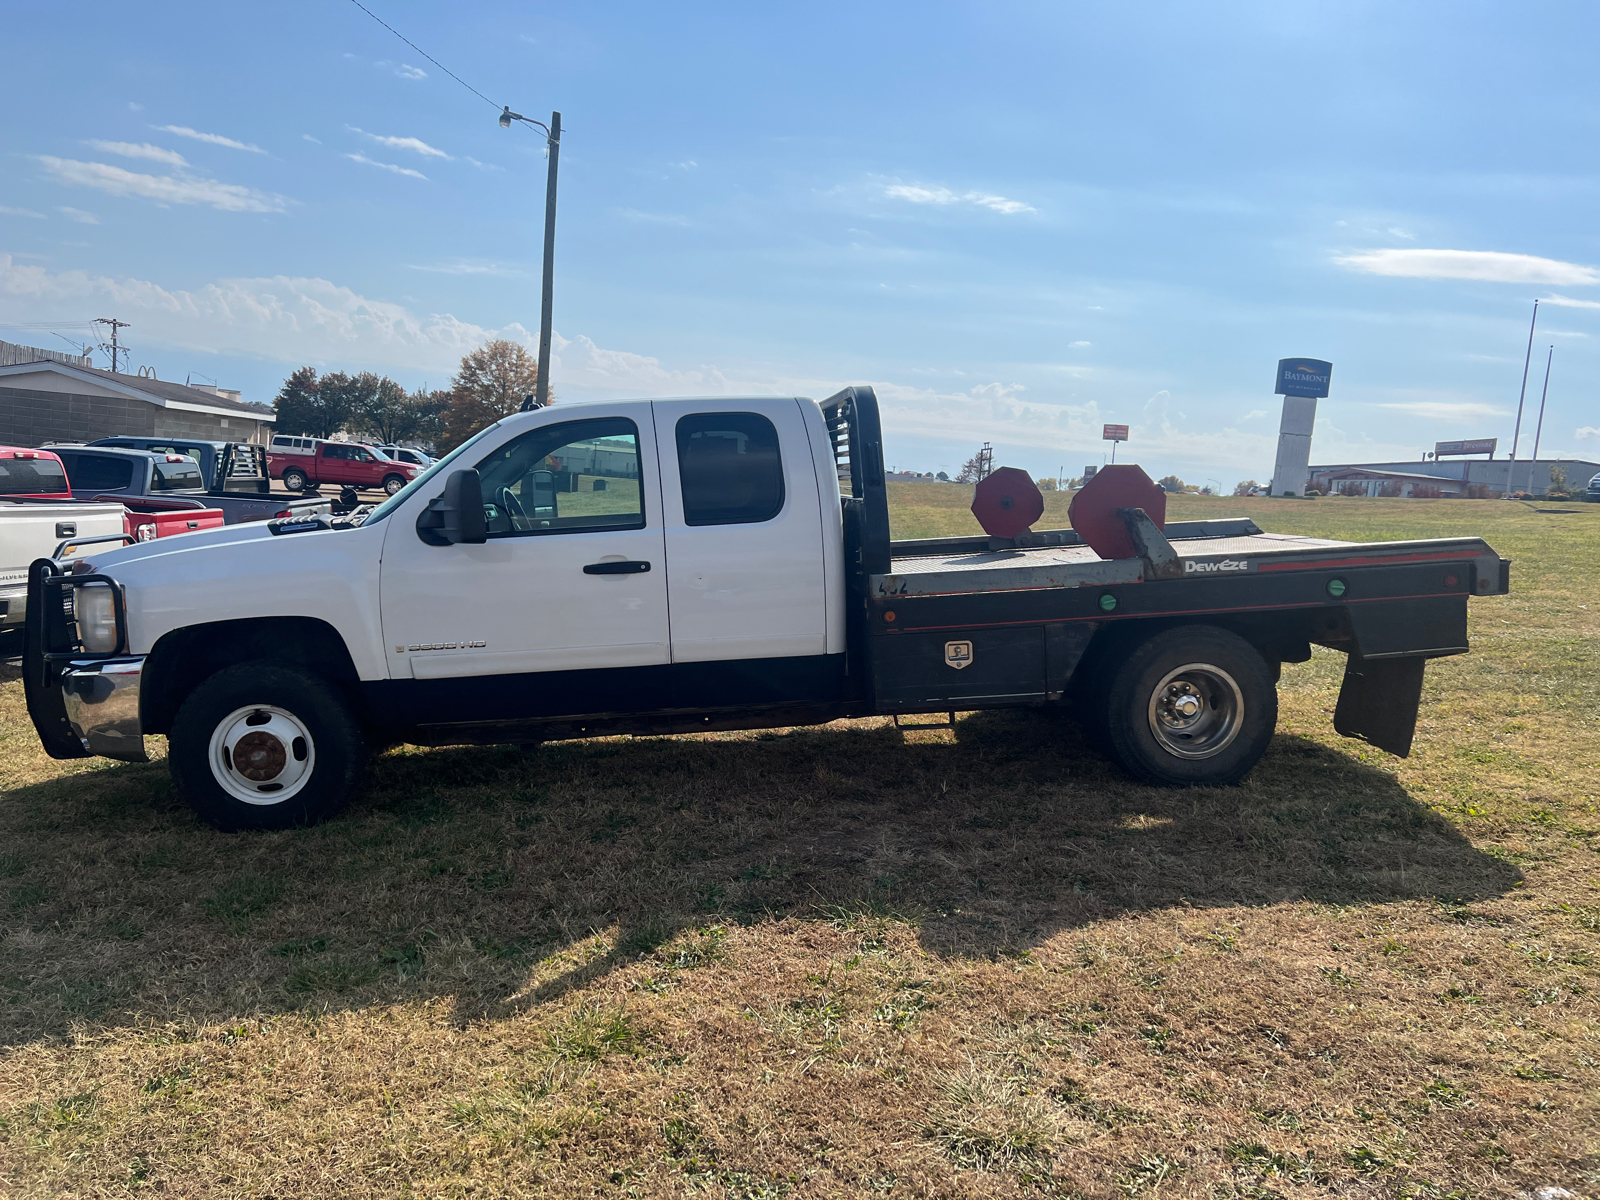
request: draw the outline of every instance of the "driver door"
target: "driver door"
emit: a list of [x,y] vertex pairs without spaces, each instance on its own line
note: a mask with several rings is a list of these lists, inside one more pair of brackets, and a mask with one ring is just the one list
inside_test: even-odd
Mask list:
[[660,665],[669,662],[665,556],[656,450],[652,426],[595,405],[582,419],[552,420],[521,430],[476,460],[459,462],[480,472],[487,520],[486,544],[429,546],[415,532],[416,514],[443,488],[443,480],[397,514],[385,538],[379,594],[392,678],[434,679]]

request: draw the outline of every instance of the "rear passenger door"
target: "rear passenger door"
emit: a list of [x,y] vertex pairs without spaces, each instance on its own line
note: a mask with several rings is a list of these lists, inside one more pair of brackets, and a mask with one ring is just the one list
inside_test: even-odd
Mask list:
[[653,407],[662,478],[672,662],[683,663],[823,655],[827,646],[821,506],[816,473],[799,403],[793,399],[655,401]]

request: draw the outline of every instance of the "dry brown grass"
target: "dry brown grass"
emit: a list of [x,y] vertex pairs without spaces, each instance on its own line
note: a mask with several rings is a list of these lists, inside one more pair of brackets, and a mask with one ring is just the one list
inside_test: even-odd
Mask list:
[[[348,815],[321,828],[237,837],[203,829],[175,802],[162,765],[53,764],[39,754],[12,674],[0,693],[0,1192],[8,1195],[414,1195],[1001,1196],[1040,1191],[1087,1196],[1499,1196],[1550,1184],[1593,1196],[1600,1185],[1597,820],[1600,780],[1593,582],[1600,506],[1564,517],[1475,502],[1183,500],[1174,515],[1247,508],[1270,527],[1362,536],[1478,531],[1518,560],[1513,597],[1474,603],[1474,655],[1431,665],[1418,753],[1403,763],[1332,735],[1336,655],[1285,669],[1281,733],[1260,769],[1239,789],[1164,791],[1133,785],[1084,747],[1071,724],[1045,714],[971,714],[951,731],[900,733],[876,721],[781,733],[578,742],[527,756],[511,750],[403,750],[381,757]],[[898,533],[963,529],[960,504],[905,495],[896,491]]]

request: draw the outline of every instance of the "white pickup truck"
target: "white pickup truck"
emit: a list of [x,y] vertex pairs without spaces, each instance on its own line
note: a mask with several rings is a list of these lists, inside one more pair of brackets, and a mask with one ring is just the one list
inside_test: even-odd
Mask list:
[[1410,749],[1426,658],[1465,652],[1467,598],[1507,592],[1510,566],[1479,538],[1360,544],[1266,534],[1247,519],[1165,524],[1118,495],[1110,472],[1076,497],[1072,530],[890,543],[878,409],[870,388],[851,388],[822,403],[792,398],[635,400],[558,406],[510,416],[475,436],[386,502],[342,520],[318,516],[235,526],[89,555],[68,569],[44,559],[32,566],[25,680],[32,719],[49,754],[143,759],[145,734],[167,734],[173,778],[198,812],[221,828],[280,827],[327,817],[357,789],[368,744],[527,743],[621,732],[669,733],[797,725],[874,714],[928,714],[1016,705],[1078,707],[1107,750],[1139,779],[1166,784],[1228,784],[1250,771],[1273,737],[1279,664],[1308,659],[1313,641],[1350,655],[1335,728],[1401,754]]
[[39,557],[53,557],[62,542],[113,537],[124,533],[126,512],[121,502],[94,503],[66,500],[0,498],[0,657],[13,657],[20,653],[26,604],[29,564]]

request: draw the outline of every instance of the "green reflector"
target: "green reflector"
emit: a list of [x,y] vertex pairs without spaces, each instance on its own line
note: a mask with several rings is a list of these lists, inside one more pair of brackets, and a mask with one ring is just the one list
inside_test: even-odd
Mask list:
[[1098,601],[1100,609],[1105,612],[1110,612],[1116,609],[1118,602],[1117,598],[1113,595],[1109,594],[1102,594]]
[[1340,597],[1344,595],[1346,591],[1346,583],[1340,579],[1331,579],[1325,587],[1329,595],[1335,597]]

